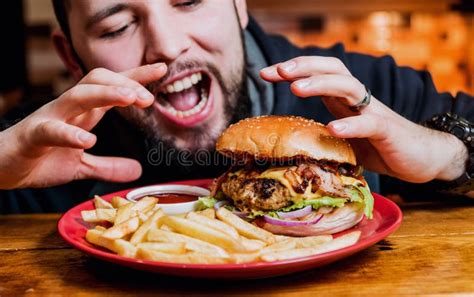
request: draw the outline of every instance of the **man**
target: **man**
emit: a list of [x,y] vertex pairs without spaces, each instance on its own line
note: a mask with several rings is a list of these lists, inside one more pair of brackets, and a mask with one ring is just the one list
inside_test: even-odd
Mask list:
[[[63,61],[78,82],[76,86],[15,125],[0,133],[0,189],[49,187],[83,179],[97,179],[110,182],[131,182],[142,176],[138,184],[218,175],[219,167],[193,163],[199,150],[212,150],[216,137],[232,122],[251,115],[272,114],[296,114],[326,122],[333,136],[352,139],[360,162],[368,169],[409,183],[426,183],[433,180],[452,181],[464,174],[469,151],[461,140],[450,134],[429,129],[417,124],[428,119],[435,114],[450,111],[473,120],[474,104],[468,95],[460,94],[454,99],[450,95],[437,93],[428,74],[397,67],[390,57],[379,58],[345,53],[341,45],[328,49],[312,48],[298,49],[282,38],[267,36],[248,15],[245,0],[153,0],[133,1],[53,0],[62,31],[54,33],[53,41]],[[78,188],[90,192],[82,195],[111,191],[117,184],[88,182]],[[32,196],[17,190],[4,192],[12,205],[20,197],[27,196],[25,204],[38,203]],[[65,206],[47,202],[35,207],[41,211],[63,210]],[[53,192],[39,194],[46,201],[59,195]],[[162,162],[161,155],[176,152],[169,162]],[[73,194],[68,191],[61,199],[66,203]],[[56,191],[75,189],[72,183]]]

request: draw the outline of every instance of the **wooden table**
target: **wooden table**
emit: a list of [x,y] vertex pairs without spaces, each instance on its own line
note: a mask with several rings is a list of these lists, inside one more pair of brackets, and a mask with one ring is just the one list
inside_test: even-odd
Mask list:
[[390,237],[374,246],[351,257],[324,267],[291,275],[261,280],[243,281],[216,281],[176,278],[132,270],[97,260],[71,248],[58,235],[55,224],[61,215],[34,215],[0,216],[0,296],[68,296],[72,295],[91,296],[140,296],[144,295],[165,296],[226,296],[324,296],[328,295],[355,296],[380,296],[428,294],[446,294],[474,296],[474,201],[452,205],[428,204],[407,205],[403,207],[404,221],[400,229]]

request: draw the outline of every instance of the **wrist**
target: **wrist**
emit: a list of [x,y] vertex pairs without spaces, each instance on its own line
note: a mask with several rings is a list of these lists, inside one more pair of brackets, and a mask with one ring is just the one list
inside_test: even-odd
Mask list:
[[1,151],[0,160],[0,190],[9,190],[19,188],[21,187],[21,181],[24,177],[28,175],[29,170],[23,170],[23,174],[19,174],[22,170],[23,164],[23,160],[19,153],[19,144],[16,135],[15,131],[13,131],[15,126],[12,126],[5,130],[0,132],[0,153]]
[[439,132],[442,138],[441,141],[445,143],[446,149],[440,150],[442,155],[438,157],[446,163],[442,166],[438,173],[435,177],[435,179],[445,181],[453,181],[465,174],[469,160],[469,153],[467,148],[465,144],[459,139],[455,136],[451,134],[443,132]]

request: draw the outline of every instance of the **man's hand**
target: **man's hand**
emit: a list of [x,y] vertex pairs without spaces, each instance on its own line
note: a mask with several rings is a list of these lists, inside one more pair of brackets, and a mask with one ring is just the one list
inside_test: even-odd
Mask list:
[[75,86],[56,99],[42,107],[19,123],[0,133],[0,189],[6,189],[30,187],[46,187],[66,183],[73,180],[90,178],[120,182],[133,181],[141,175],[141,167],[138,161],[122,158],[92,156],[83,151],[92,147],[96,142],[96,136],[89,132],[100,120],[106,111],[114,107],[124,107],[132,105],[141,108],[149,107],[154,101],[154,97],[143,85],[157,80],[163,77],[167,70],[165,64],[156,64],[139,67],[119,74],[105,69],[94,69]]
[[327,108],[338,119],[328,124],[329,131],[333,136],[341,138],[348,138],[353,146],[359,162],[367,169],[392,176],[406,181],[422,183],[433,179],[452,180],[464,173],[467,151],[463,143],[455,137],[449,134],[431,130],[407,120],[393,111],[373,97],[370,104],[359,112],[350,111],[348,107],[359,103],[366,94],[364,85],[354,78],[342,62],[336,58],[311,56],[313,57],[299,57],[261,70],[261,77],[271,82],[287,81],[292,82],[291,89],[294,94],[303,98],[315,96],[321,96]]

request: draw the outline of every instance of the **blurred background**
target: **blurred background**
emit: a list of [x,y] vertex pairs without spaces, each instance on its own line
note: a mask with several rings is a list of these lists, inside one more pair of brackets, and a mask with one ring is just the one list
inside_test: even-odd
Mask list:
[[[454,93],[462,91],[474,94],[474,0],[290,0],[247,0],[251,13],[267,31],[284,35],[298,45],[314,45],[326,47],[342,41],[348,50],[367,53],[378,56],[389,54],[395,57],[398,64],[428,70],[432,73],[438,90]],[[14,0],[3,3],[0,32],[4,38],[4,44],[0,49],[0,60],[3,71],[0,81],[0,117],[23,101],[30,101],[40,104],[52,99],[71,85],[71,79],[56,54],[49,39],[50,33],[56,25],[51,0]]]

